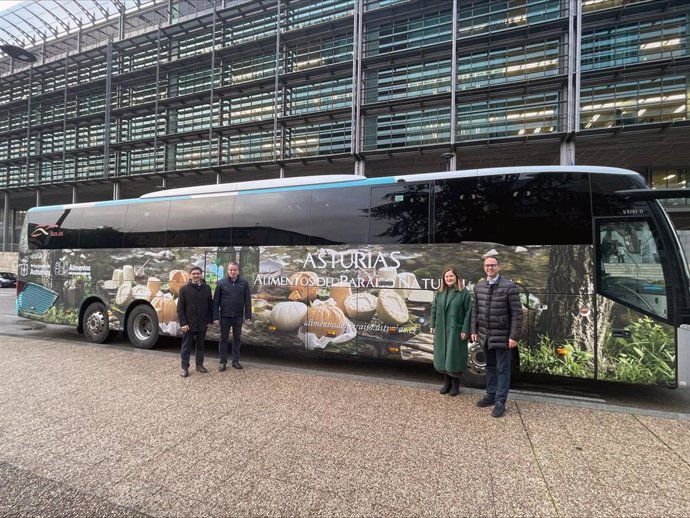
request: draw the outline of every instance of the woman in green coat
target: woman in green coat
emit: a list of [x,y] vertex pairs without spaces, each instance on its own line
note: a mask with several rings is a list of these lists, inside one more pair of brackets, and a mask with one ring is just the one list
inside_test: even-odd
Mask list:
[[432,305],[431,316],[431,331],[434,335],[434,366],[437,371],[444,374],[445,382],[439,393],[455,396],[459,393],[459,377],[466,367],[468,360],[467,340],[470,335],[472,300],[471,295],[453,267],[448,267],[443,272],[441,285]]

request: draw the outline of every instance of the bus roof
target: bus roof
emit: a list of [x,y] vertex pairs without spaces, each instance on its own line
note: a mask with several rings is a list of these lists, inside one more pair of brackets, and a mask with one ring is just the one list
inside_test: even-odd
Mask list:
[[594,166],[522,166],[518,167],[507,167],[438,172],[371,178],[352,174],[346,175],[328,175],[308,176],[205,185],[164,190],[144,194],[139,197],[143,199],[212,194],[266,190],[282,190],[292,188],[318,186],[324,187],[345,186],[351,182],[357,182],[361,184],[377,184],[427,181],[450,178],[511,174],[551,172],[565,172],[630,174],[638,175],[633,171],[617,168]]
[[214,196],[226,194],[248,194],[310,189],[320,189],[367,185],[379,185],[420,182],[456,178],[513,174],[558,172],[563,173],[578,173],[640,175],[636,172],[618,168],[595,166],[527,166],[490,168],[413,174],[371,178],[357,175],[323,175],[218,184],[213,184],[156,191],[142,195],[138,198],[36,207],[29,210],[38,211],[59,208],[126,204],[159,200]]
[[139,198],[157,198],[186,195],[211,194],[235,192],[249,190],[270,189],[310,185],[315,185],[327,183],[331,184],[366,180],[366,178],[358,175],[322,175],[318,176],[308,176],[289,178],[272,179],[253,181],[213,184],[162,190],[144,194]]

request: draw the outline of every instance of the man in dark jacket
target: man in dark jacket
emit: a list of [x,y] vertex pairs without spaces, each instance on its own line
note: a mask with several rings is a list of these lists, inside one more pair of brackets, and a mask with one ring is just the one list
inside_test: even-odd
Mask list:
[[471,338],[473,342],[478,342],[483,346],[486,357],[486,395],[476,403],[478,407],[485,407],[493,405],[492,416],[501,417],[504,413],[510,385],[511,365],[513,349],[517,347],[522,329],[522,308],[519,297],[519,290],[513,282],[499,275],[500,265],[497,257],[491,256],[484,259],[484,268],[488,278],[475,284],[474,293]]
[[195,356],[197,373],[208,373],[207,369],[203,366],[204,358],[204,341],[208,325],[212,317],[213,301],[210,288],[203,280],[203,272],[200,267],[196,266],[190,269],[190,281],[180,289],[177,305],[177,312],[180,329],[183,334],[181,353],[181,376],[186,378],[189,374],[189,366],[192,343],[196,344],[196,352]]
[[241,333],[244,320],[250,321],[252,317],[251,296],[249,284],[239,277],[239,264],[231,261],[228,265],[228,275],[219,282],[216,288],[213,299],[213,317],[214,323],[220,322],[220,335],[219,350],[220,362],[219,371],[226,371],[229,332],[231,328],[233,335],[232,358],[232,367],[236,369],[243,369],[239,361],[240,357]]

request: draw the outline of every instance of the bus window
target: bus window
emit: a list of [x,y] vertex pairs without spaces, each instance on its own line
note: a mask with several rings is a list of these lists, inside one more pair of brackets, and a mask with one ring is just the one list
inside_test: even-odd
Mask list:
[[88,207],[84,208],[84,215],[82,219],[82,226],[79,244],[80,248],[122,248],[123,242],[123,233],[127,206],[118,202],[117,204]]
[[309,243],[309,227],[310,191],[285,191],[265,194],[241,195],[236,197],[233,223],[232,246],[286,245],[305,245]]
[[428,243],[429,233],[428,229],[429,211],[429,184],[397,184],[392,186],[375,187],[371,189],[370,234],[370,243],[389,243],[422,244]]
[[129,248],[144,247],[165,247],[166,227],[170,203],[169,201],[154,201],[142,203],[135,202],[128,205],[125,225],[124,246]]
[[646,187],[642,178],[634,175],[625,175],[591,174],[592,204],[595,217],[604,216],[641,215],[650,214],[649,201],[632,200],[626,197],[615,194],[615,192],[621,190],[638,189]]
[[65,208],[44,210],[40,209],[29,212],[28,229],[28,243],[30,249],[64,249],[79,248],[79,229],[82,223],[83,208]]
[[600,289],[601,293],[622,303],[660,317],[667,318],[667,293],[661,261],[659,241],[655,236],[647,220],[624,220],[600,222],[598,229],[599,249],[598,257],[601,283]]
[[362,244],[367,243],[369,230],[369,187],[343,187],[332,189],[315,189],[312,194],[310,225],[310,243],[319,245],[332,244]]
[[172,202],[168,218],[167,247],[212,246],[229,246],[231,242],[232,222],[232,216],[235,196],[215,196],[180,200]]
[[435,190],[435,242],[490,241],[513,245],[542,244],[591,244],[591,214],[587,174],[555,173],[493,175],[476,178],[453,179],[437,182]]

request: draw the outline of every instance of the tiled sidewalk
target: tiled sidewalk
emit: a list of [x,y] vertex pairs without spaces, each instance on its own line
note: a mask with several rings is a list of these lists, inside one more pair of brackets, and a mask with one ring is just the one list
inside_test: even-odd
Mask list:
[[0,515],[91,516],[465,516],[690,516],[690,421],[510,400],[505,418],[493,419],[489,409],[475,408],[476,392],[449,399],[428,388],[348,376],[271,368],[249,363],[243,371],[218,372],[214,363],[208,362],[209,373],[180,378],[178,356],[8,337],[0,345],[0,444]]

